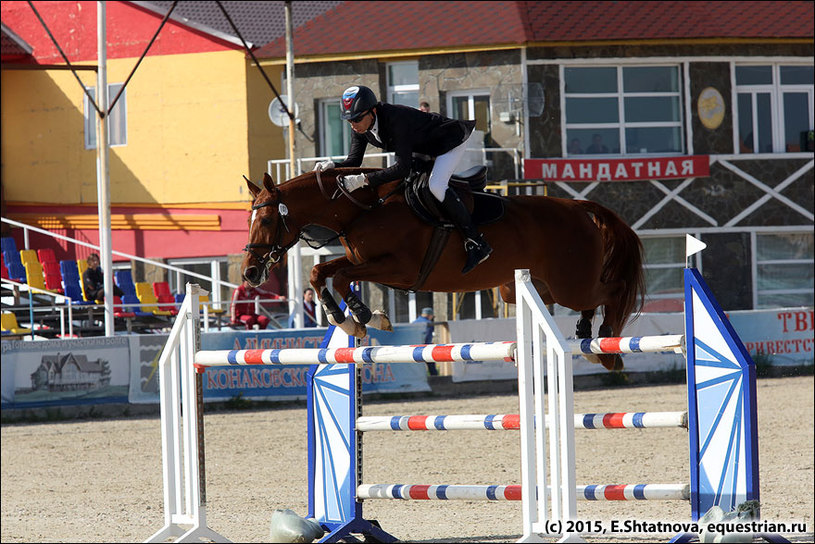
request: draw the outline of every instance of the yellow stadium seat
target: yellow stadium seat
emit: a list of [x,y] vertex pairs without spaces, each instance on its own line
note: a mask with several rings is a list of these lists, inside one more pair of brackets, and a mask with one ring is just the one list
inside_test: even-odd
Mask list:
[[46,290],[44,275],[42,265],[36,260],[23,263],[26,270],[27,283],[29,286],[41,289]]
[[24,265],[28,263],[33,262],[39,263],[39,260],[36,251],[32,249],[26,249],[24,250],[20,250],[20,255],[21,261]]
[[30,334],[32,329],[21,328],[18,323],[15,314],[11,312],[2,312],[2,320],[1,327],[3,336],[12,336]]
[[78,270],[80,287],[81,287],[83,299],[88,302],[99,304],[104,304],[104,300],[90,300],[87,295],[85,291],[85,285],[83,276],[85,271],[88,267],[87,261],[84,259],[77,259],[76,261]]
[[147,282],[136,282],[135,284],[137,297],[141,303],[141,309],[145,312],[150,312],[157,316],[168,316],[172,315],[170,311],[160,310],[158,306],[158,301],[151,284]]

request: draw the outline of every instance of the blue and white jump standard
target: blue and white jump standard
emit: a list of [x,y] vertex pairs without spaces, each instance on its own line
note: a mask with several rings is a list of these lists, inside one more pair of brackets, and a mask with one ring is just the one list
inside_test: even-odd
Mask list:
[[[186,298],[160,361],[165,527],[147,541],[163,541],[174,535],[181,541],[205,537],[219,542],[226,539],[206,526],[201,385],[200,374],[207,366],[255,364],[313,364],[308,374],[308,515],[329,532],[320,542],[335,542],[358,533],[386,543],[397,539],[363,516],[363,501],[377,499],[424,500],[520,500],[523,514],[523,542],[542,542],[550,522],[577,520],[577,500],[689,500],[692,518],[695,522],[715,504],[728,513],[745,500],[759,500],[754,364],[697,271],[685,269],[685,335],[630,338],[608,338],[566,342],[533,286],[527,270],[516,271],[517,341],[444,345],[355,347],[347,335],[329,333],[320,349],[264,350],[209,352],[200,351],[198,286],[188,285]],[[389,430],[460,430],[520,430],[521,478],[520,485],[372,484],[362,482],[362,432]],[[470,360],[514,360],[518,368],[520,414],[361,417],[361,375],[356,369],[360,363],[398,364]],[[572,354],[643,352],[686,352],[688,385],[688,412],[575,414],[573,410]],[[691,473],[688,484],[577,485],[575,481],[574,430],[667,427],[688,428]],[[559,534],[562,541],[581,541],[580,534]],[[682,534],[672,540],[683,543],[696,536]]]

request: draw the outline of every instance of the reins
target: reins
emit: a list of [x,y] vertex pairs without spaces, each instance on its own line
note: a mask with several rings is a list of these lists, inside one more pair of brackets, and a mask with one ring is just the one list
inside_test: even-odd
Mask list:
[[[309,238],[303,235],[302,228],[292,241],[284,246],[280,245],[283,230],[290,232],[286,219],[289,210],[282,202],[270,200],[261,204],[253,204],[251,210],[253,211],[276,204],[278,205],[278,224],[276,230],[276,238],[273,244],[255,243],[248,243],[243,250],[253,255],[258,262],[268,270],[271,266],[279,261],[285,253],[301,240],[305,242],[311,249],[318,249],[344,236],[343,231],[325,241],[314,244],[315,240]],[[329,194],[322,180],[320,171],[316,170],[315,174],[318,186],[323,197],[330,201],[336,200],[341,194],[347,197],[351,202],[365,211],[369,211],[384,204],[387,199],[402,190],[406,181],[402,180],[393,189],[370,205],[363,203],[356,199],[345,188],[339,177],[335,178],[336,189],[332,195]],[[253,250],[258,249],[268,249],[265,255],[259,255]]]

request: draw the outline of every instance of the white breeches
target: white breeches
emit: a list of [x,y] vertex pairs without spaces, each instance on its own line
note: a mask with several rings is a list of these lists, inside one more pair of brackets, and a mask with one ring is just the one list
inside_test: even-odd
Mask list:
[[443,202],[450,178],[455,172],[464,155],[465,151],[468,146],[469,139],[476,133],[473,131],[468,139],[458,146],[436,158],[432,171],[428,180],[429,190],[439,202]]

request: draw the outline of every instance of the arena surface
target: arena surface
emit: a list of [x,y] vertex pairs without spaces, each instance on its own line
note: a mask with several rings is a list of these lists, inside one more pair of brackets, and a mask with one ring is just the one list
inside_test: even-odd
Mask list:
[[[35,424],[3,424],[2,429],[2,542],[142,542],[164,525],[159,420],[157,416]],[[269,542],[269,520],[274,509],[291,509],[300,515],[306,514],[306,414],[304,406],[233,412],[210,412],[205,415],[208,526],[235,542]],[[519,435],[516,431],[449,431],[445,432],[381,432],[365,434],[363,483],[478,484],[520,484]],[[783,535],[795,542],[814,541],[813,468],[813,377],[759,379],[757,384],[762,518],[769,521],[807,523],[807,534]],[[583,484],[682,483],[688,480],[687,432],[681,429],[576,430],[577,482]],[[384,529],[405,542],[513,542],[521,535],[521,514],[519,502],[417,501],[375,500],[364,503],[365,518],[378,520]],[[575,412],[638,411],[674,411],[687,409],[685,385],[660,385],[575,392]],[[362,415],[479,414],[518,413],[518,396],[502,395],[367,403]],[[620,520],[689,522],[689,503],[672,501],[580,502],[577,509],[581,520]],[[587,536],[589,542],[667,542],[672,533]]]

